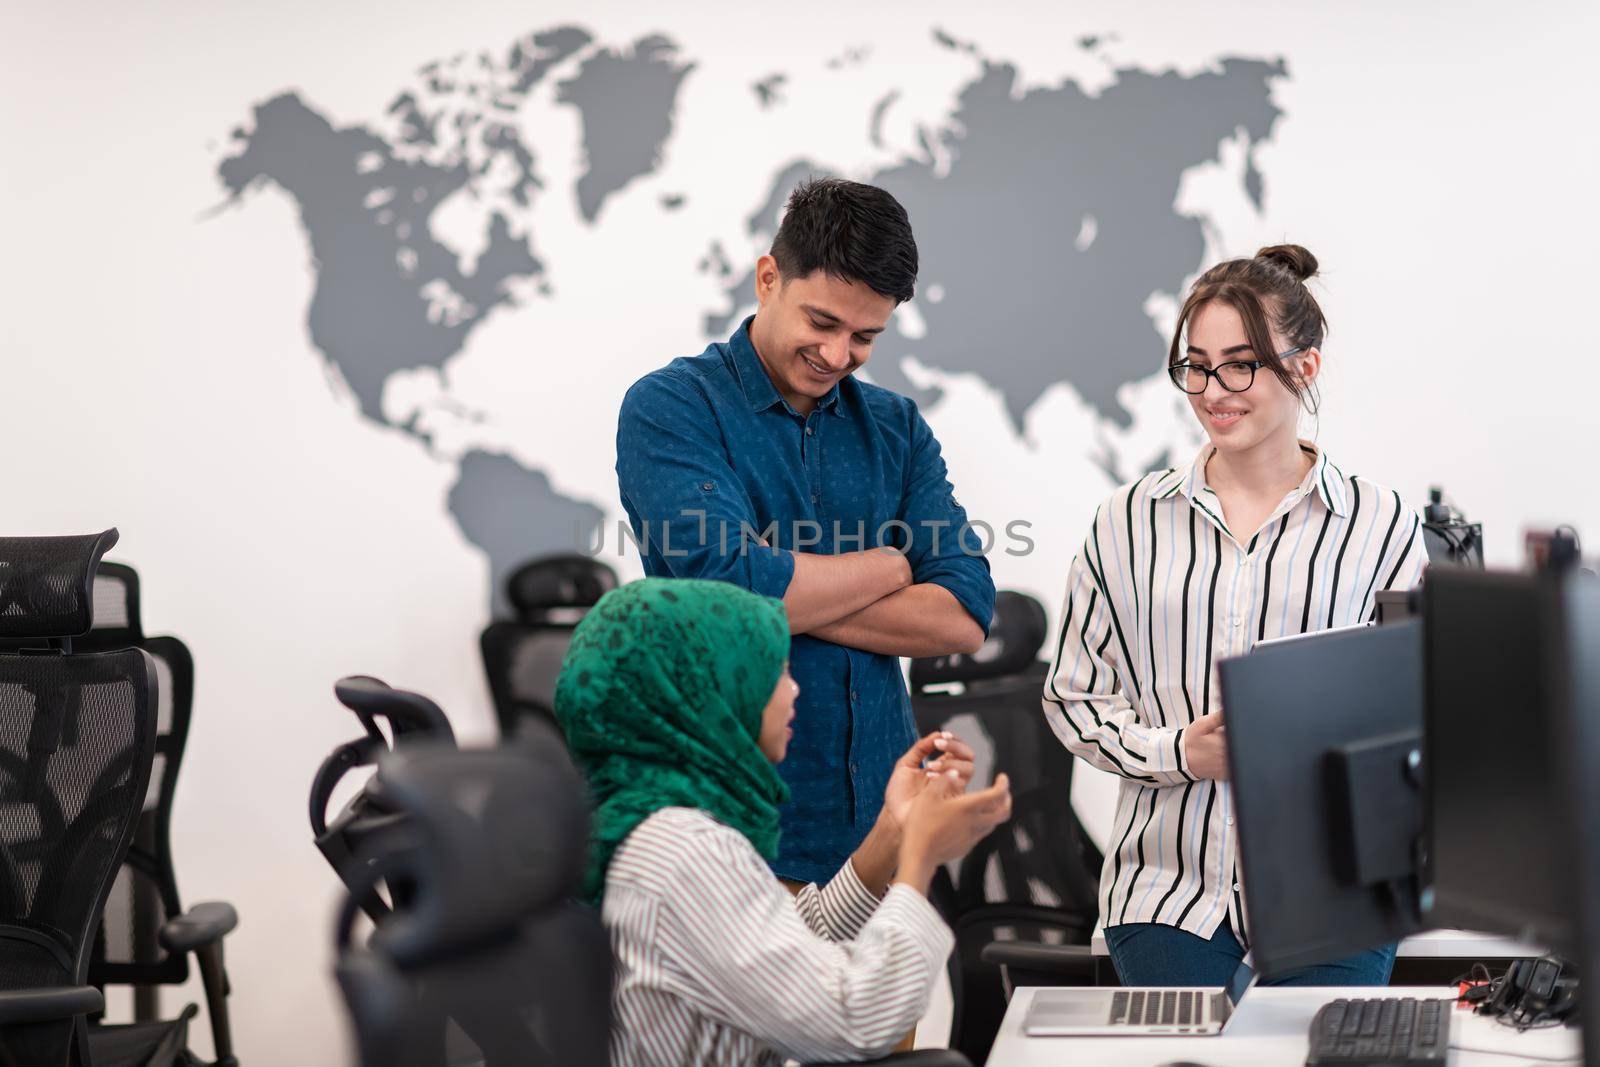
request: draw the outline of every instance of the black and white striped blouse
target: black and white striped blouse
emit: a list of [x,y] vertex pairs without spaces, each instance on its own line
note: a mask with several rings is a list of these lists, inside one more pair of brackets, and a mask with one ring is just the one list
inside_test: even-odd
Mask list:
[[[1188,466],[1148,475],[1116,491],[1099,509],[1085,544],[1072,565],[1043,706],[1053,731],[1074,754],[1123,778],[1100,887],[1101,924],[1160,923],[1209,939],[1226,917],[1236,933],[1246,937],[1244,905],[1235,874],[1237,843],[1229,785],[1192,776],[1181,754],[1184,727],[1221,706],[1216,660],[1248,651],[1258,641],[1363,622],[1372,616],[1378,590],[1411,588],[1427,564],[1419,516],[1393,491],[1343,472],[1310,444],[1301,444],[1316,460],[1301,485],[1289,493],[1258,531],[1232,532],[1204,475],[1210,445]],[[1294,714],[1292,694],[1285,694],[1285,714]]]
[[863,886],[848,860],[824,889],[811,884],[792,898],[746,838],[697,809],[666,807],[639,824],[616,851],[608,871],[602,913],[616,958],[612,1067],[777,1064],[787,1057],[805,1061],[872,1058],[886,1054],[924,1015],[935,978],[954,944],[951,933],[926,899],[908,886],[893,885],[881,901]]

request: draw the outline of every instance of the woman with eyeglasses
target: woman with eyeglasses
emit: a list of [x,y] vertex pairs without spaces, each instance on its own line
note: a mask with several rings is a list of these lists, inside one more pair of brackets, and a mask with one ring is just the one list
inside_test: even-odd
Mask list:
[[[1364,622],[1373,615],[1376,592],[1416,585],[1426,563],[1420,518],[1394,491],[1344,471],[1298,431],[1302,412],[1315,413],[1326,321],[1306,282],[1317,271],[1317,259],[1303,247],[1285,244],[1216,265],[1198,278],[1179,313],[1169,352],[1169,371],[1209,439],[1191,464],[1147,475],[1119,489],[1102,505],[1071,569],[1043,707],[1055,733],[1073,753],[1123,779],[1100,887],[1100,911],[1110,954],[1125,984],[1217,987],[1226,984],[1247,950],[1247,910],[1239,882],[1234,812],[1228,782],[1227,735],[1215,663],[1269,639]],[[1280,977],[1273,984],[1385,985],[1395,956],[1390,946]]]

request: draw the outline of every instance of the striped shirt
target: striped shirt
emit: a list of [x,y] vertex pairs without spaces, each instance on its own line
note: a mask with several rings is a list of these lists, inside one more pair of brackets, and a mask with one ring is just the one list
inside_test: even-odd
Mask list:
[[1244,903],[1236,875],[1237,843],[1229,784],[1191,775],[1183,754],[1183,729],[1198,717],[1222,709],[1216,660],[1245,653],[1259,641],[1363,622],[1373,616],[1377,591],[1415,586],[1426,564],[1420,518],[1395,492],[1343,472],[1311,445],[1301,444],[1315,462],[1300,485],[1288,494],[1257,532],[1228,530],[1219,498],[1204,480],[1209,444],[1190,466],[1154,473],[1118,490],[1102,505],[1071,570],[1042,708],[1054,732],[1075,755],[1122,778],[1100,889],[1101,924],[1161,923],[1210,939],[1225,918],[1241,939],[1247,936]]
[[888,1053],[925,1012],[937,972],[953,948],[953,936],[925,898],[905,885],[893,885],[880,902],[860,881],[848,860],[824,889],[810,884],[792,898],[746,838],[698,809],[662,808],[637,826],[616,851],[608,871],[602,911],[616,959],[612,1067],[675,1065],[777,1065],[786,1057],[806,1061],[874,1058]]

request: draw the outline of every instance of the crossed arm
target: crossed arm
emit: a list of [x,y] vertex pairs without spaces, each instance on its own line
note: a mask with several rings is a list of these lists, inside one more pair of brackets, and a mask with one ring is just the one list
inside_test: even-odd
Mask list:
[[948,589],[934,583],[913,584],[910,566],[904,556],[887,548],[829,556],[796,553],[794,574],[784,598],[793,631],[864,651],[912,658],[977,651],[985,637],[983,629]]
[[792,632],[887,656],[921,657],[976,651],[983,642],[995,593],[986,562],[958,537],[937,535],[939,528],[960,529],[966,517],[953,498],[938,445],[926,423],[913,412],[906,426],[910,470],[898,518],[910,532],[904,552],[884,547],[831,555],[792,550],[758,539],[755,551],[727,544],[723,531],[754,533],[757,514],[700,395],[683,380],[654,374],[632,387],[619,416],[618,457],[619,488],[637,531],[662,539],[663,560],[675,576],[721,579],[784,600]]

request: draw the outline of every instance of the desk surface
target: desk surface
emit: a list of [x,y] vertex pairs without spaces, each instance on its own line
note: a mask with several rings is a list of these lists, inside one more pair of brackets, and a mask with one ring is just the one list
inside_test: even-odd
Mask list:
[[[1398,956],[1416,958],[1451,958],[1484,959],[1530,957],[1544,956],[1545,951],[1536,946],[1492,935],[1456,930],[1432,930],[1404,939],[1398,949]],[[1108,952],[1102,928],[1096,927],[1092,935],[1091,948],[1095,956],[1106,956]]]
[[[1038,987],[1022,987],[1013,996],[987,1063],[993,1067],[1158,1067],[1183,1060],[1212,1067],[1300,1067],[1308,1051],[1308,1030],[1317,1009],[1338,997],[1449,997],[1454,991],[1446,987],[1333,988],[1257,988],[1248,992],[1224,1035],[1212,1037],[1102,1037],[1089,1038],[1029,1037],[1022,1032],[1022,1021]],[[1505,1067],[1519,1063],[1516,1054],[1530,1057],[1522,1063],[1578,1063],[1581,1052],[1577,1030],[1556,1029],[1519,1034],[1488,1020],[1460,1010],[1452,1017],[1450,1067]]]

